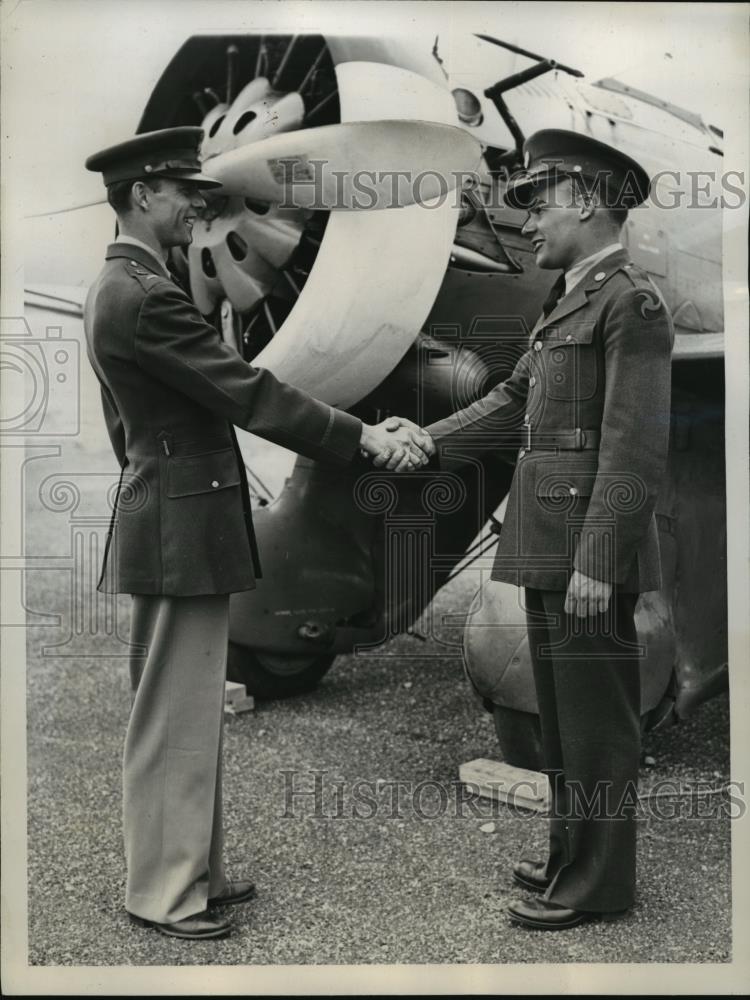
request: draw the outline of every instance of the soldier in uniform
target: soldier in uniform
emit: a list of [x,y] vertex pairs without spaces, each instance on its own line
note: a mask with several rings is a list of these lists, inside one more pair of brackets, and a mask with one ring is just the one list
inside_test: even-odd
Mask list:
[[647,275],[632,263],[619,238],[628,209],[642,203],[649,194],[649,177],[640,165],[617,150],[586,136],[562,130],[543,130],[531,136],[524,145],[526,171],[510,180],[505,202],[528,211],[523,232],[532,240],[537,266],[561,271],[531,336],[529,346],[510,377],[480,401],[426,428],[438,448],[443,470],[466,460],[477,447],[501,447],[522,438],[492,577],[525,588],[525,611],[552,802],[548,857],[522,860],[514,867],[514,881],[538,895],[509,905],[512,920],[536,929],[563,929],[631,907],[635,883],[635,797],[640,752],[639,655],[633,614],[639,593],[660,588],[660,561],[654,506],[666,463],[669,430],[672,323],[667,308]]
[[206,203],[201,190],[220,185],[202,173],[198,153],[203,134],[200,128],[180,127],[138,136],[88,158],[86,168],[101,173],[118,220],[119,236],[106,252],[106,263],[87,296],[84,319],[89,359],[100,382],[106,425],[122,472],[99,587],[110,592],[133,594],[131,631],[133,699],[124,752],[123,814],[127,869],[126,908],[134,920],[170,936],[191,939],[225,937],[232,925],[213,908],[244,902],[255,894],[250,881],[228,881],[222,865],[221,744],[230,593],[253,588],[259,569],[244,466],[233,429],[237,425],[308,457],[333,463],[349,463],[361,448],[380,465],[398,471],[425,463],[431,445],[412,428],[395,423],[368,426],[249,365],[202,316],[165,265],[169,247],[190,245],[194,221]]

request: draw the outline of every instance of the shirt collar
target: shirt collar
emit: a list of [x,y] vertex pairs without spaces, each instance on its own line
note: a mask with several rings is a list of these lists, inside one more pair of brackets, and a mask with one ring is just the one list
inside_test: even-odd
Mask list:
[[608,256],[615,251],[623,249],[623,245],[618,241],[608,245],[595,253],[574,264],[569,270],[565,272],[565,295],[567,295],[572,289],[596,263]]
[[160,268],[167,277],[173,278],[167,267],[164,258],[160,255],[150,246],[144,242],[130,235],[118,234],[115,242],[128,244],[136,246],[148,252],[158,263]]

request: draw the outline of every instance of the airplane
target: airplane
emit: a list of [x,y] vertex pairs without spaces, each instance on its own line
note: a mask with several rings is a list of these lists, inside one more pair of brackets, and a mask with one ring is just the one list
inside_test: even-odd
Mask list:
[[[138,132],[189,124],[204,127],[204,168],[223,170],[224,188],[209,200],[188,251],[173,251],[171,266],[202,312],[248,361],[373,423],[395,413],[425,425],[478,398],[512,372],[553,278],[536,268],[530,244],[521,233],[526,213],[504,206],[502,195],[510,173],[519,167],[523,138],[542,127],[571,128],[623,149],[658,177],[650,200],[630,214],[623,237],[633,259],[650,273],[675,318],[672,417],[668,474],[657,508],[664,584],[660,592],[641,595],[635,622],[648,651],[641,664],[643,730],[682,718],[728,686],[721,213],[718,180],[708,185],[718,204],[695,211],[689,204],[695,179],[685,171],[719,173],[723,132],[697,115],[609,78],[588,84],[579,70],[488,35],[475,36],[497,56],[497,74],[478,85],[476,73],[449,73],[440,44],[399,36],[215,34],[190,36],[175,54],[148,98]],[[266,572],[255,591],[232,595],[228,672],[258,698],[283,698],[312,691],[341,653],[372,652],[398,633],[420,638],[435,593],[461,570],[473,565],[480,581],[462,624],[462,654],[468,680],[485,710],[492,712],[504,759],[524,767],[541,766],[540,732],[524,619],[517,588],[489,581],[487,558],[502,527],[502,506],[512,477],[514,455],[484,453],[456,477],[429,469],[399,477],[363,466],[341,472],[298,457],[277,495],[264,484],[264,463],[280,459],[243,433],[239,436],[255,493],[254,521]],[[382,210],[340,210],[329,200],[291,203],[256,165],[291,155],[303,164],[324,154],[348,177],[392,151],[394,164],[425,171],[431,166],[425,122],[459,127],[477,149],[472,181],[449,197]],[[30,303],[45,307],[44,290],[30,290]]]

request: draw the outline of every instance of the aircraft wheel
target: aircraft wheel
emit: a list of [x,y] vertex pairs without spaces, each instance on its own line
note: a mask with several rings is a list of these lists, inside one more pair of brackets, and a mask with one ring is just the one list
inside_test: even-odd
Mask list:
[[332,665],[335,655],[322,655],[315,657],[296,657],[261,653],[230,641],[228,650],[227,673],[228,679],[245,685],[247,693],[260,700],[272,700],[288,698],[312,691]]
[[540,721],[537,714],[495,705],[493,705],[493,714],[495,729],[505,762],[515,766],[537,771],[541,770],[543,762]]

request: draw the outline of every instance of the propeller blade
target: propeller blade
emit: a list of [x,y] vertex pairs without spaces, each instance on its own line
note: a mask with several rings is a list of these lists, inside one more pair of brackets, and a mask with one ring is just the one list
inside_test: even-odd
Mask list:
[[463,129],[455,126],[423,121],[389,120],[345,123],[280,134],[215,156],[204,161],[205,172],[223,184],[227,193],[270,203],[313,209],[336,209],[353,210],[401,207],[428,201],[447,194],[469,173],[477,168],[481,153],[481,145]]

